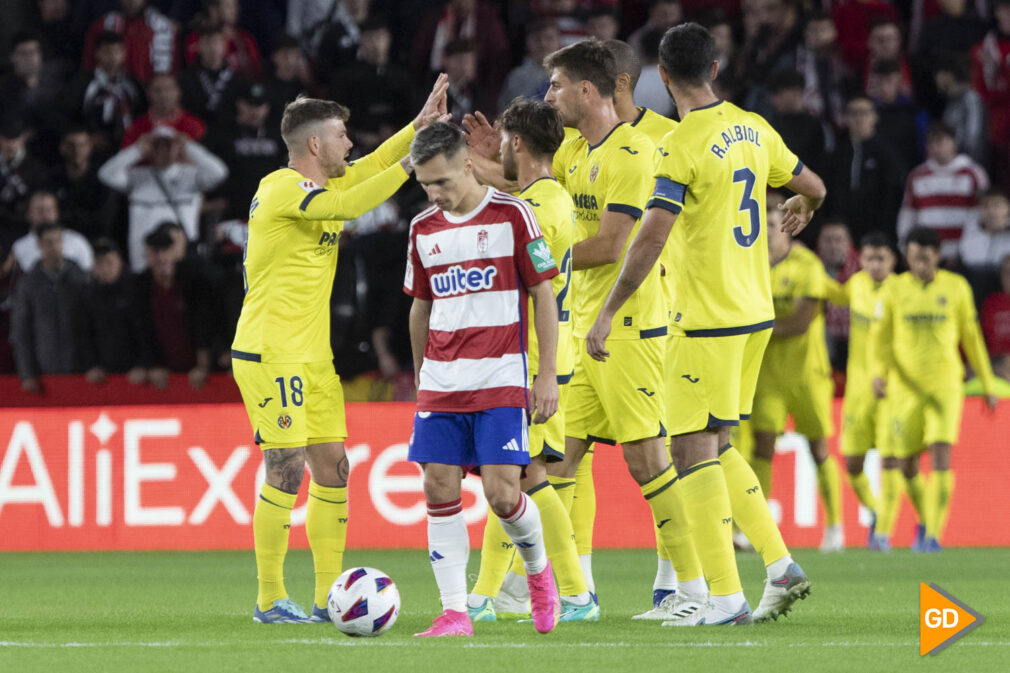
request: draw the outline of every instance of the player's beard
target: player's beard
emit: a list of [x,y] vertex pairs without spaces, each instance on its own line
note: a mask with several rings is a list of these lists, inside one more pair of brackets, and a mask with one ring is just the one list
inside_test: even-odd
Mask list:
[[502,163],[505,180],[514,181],[518,179],[517,168],[514,152],[510,144],[505,146],[502,151]]

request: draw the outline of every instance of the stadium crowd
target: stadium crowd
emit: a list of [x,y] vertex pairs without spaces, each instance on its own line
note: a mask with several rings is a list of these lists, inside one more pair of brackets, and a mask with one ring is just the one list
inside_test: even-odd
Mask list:
[[[284,104],[303,92],[349,105],[355,153],[366,154],[408,121],[439,71],[449,74],[448,108],[456,120],[477,109],[491,117],[516,96],[542,97],[548,88],[542,58],[560,47],[589,37],[625,39],[643,60],[634,102],[676,119],[674,104],[658,80],[657,49],[665,29],[689,19],[701,22],[715,34],[721,74],[716,81],[718,95],[765,116],[805,163],[825,177],[829,199],[802,241],[819,255],[829,275],[842,282],[860,269],[856,246],[865,232],[883,231],[896,243],[915,226],[934,227],[943,238],[944,265],[969,277],[997,375],[1010,377],[1010,0],[638,0],[534,0],[518,2],[479,0],[103,0],[10,0],[0,12],[0,208],[0,374],[18,374],[25,391],[43,393],[40,375],[80,373],[96,384],[115,372],[137,383],[165,387],[169,372],[188,373],[191,386],[201,387],[211,372],[230,370],[229,347],[243,298],[242,260],[249,203],[260,178],[287,161],[278,126]],[[407,223],[426,203],[417,183],[345,227],[330,307],[337,372],[346,380],[375,369],[389,385],[383,395],[403,397],[413,394],[407,319],[409,300],[400,290],[407,249]],[[827,332],[833,368],[844,372],[849,321],[845,307],[828,307]]]

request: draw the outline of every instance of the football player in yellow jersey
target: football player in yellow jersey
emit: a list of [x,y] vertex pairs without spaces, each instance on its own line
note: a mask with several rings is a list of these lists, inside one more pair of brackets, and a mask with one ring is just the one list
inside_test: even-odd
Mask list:
[[728,428],[749,415],[758,371],[774,315],[770,293],[764,201],[766,186],[787,186],[797,194],[783,205],[786,215],[783,225],[791,234],[803,229],[825,196],[824,183],[793,155],[766,121],[717,98],[710,85],[718,70],[712,35],[698,24],[689,23],[668,30],[660,46],[660,73],[683,118],[657,151],[656,182],[642,228],[629,248],[622,271],[585,342],[593,358],[607,358],[612,319],[653,269],[672,230],[675,257],[672,266],[676,331],[670,341],[666,367],[669,424],[679,474],[676,483],[691,520],[697,557],[710,583],[711,598],[705,597],[705,581],[698,570],[677,568],[679,597],[694,595],[692,612],[664,624],[689,625],[743,624],[751,622],[751,610],[742,592],[731,540],[733,519],[763,555],[768,572],[765,593],[753,618],[770,619],[782,614],[809,591],[809,581],[789,555],[750,467],[728,443]]
[[[547,476],[547,463],[563,460],[565,437],[565,403],[574,368],[574,345],[571,326],[571,251],[575,238],[574,212],[571,198],[552,176],[551,159],[563,139],[563,125],[557,111],[542,101],[517,98],[499,116],[502,161],[505,177],[522,185],[518,195],[529,203],[560,272],[551,282],[558,309],[558,345],[556,367],[560,398],[557,412],[543,424],[530,424],[528,428],[531,463],[527,466],[520,485],[537,506],[541,517],[547,554],[557,576],[561,600],[561,621],[596,621],[599,615],[599,608],[590,597],[577,554],[568,509]],[[468,599],[468,609],[472,621],[496,621],[495,600],[509,567],[519,558],[519,566],[512,571],[522,573],[521,558],[516,554],[497,517],[489,511],[482,548],[480,571],[474,588]],[[538,373],[538,356],[535,324],[529,327],[529,370],[533,381]],[[518,608],[521,615],[528,609]]]
[[832,408],[834,386],[824,331],[824,304],[826,297],[827,275],[820,259],[806,247],[793,243],[792,237],[781,229],[781,212],[776,208],[784,199],[778,194],[770,193],[767,198],[768,243],[775,322],[770,340],[763,357],[755,393],[751,420],[755,442],[751,464],[766,495],[771,491],[771,468],[777,437],[784,432],[787,416],[793,416],[797,432],[806,437],[817,469],[818,484],[825,512],[825,529],[820,551],[827,552],[841,551],[845,548],[842,527],[840,482],[837,464],[828,449],[828,438],[833,435]]
[[[344,449],[346,431],[341,384],[333,366],[329,330],[329,304],[342,221],[362,215],[392,196],[408,177],[409,162],[405,160],[415,130],[445,117],[447,78],[441,74],[417,118],[371,154],[349,166],[345,160],[352,146],[346,132],[347,108],[334,102],[301,97],[284,108],[280,131],[289,153],[289,165],[264,177],[251,203],[244,268],[246,292],[232,348],[233,370],[258,443],[263,452],[266,475],[253,516],[258,583],[254,620],[261,623],[327,622],[326,597],[332,583],[340,573],[346,537],[348,464]],[[291,514],[307,462],[312,472],[305,526],[315,565],[314,603],[311,616],[289,598],[282,579]]]
[[[850,320],[841,445],[841,453],[845,457],[848,480],[861,504],[873,514],[869,532],[868,549],[876,551],[886,551],[886,547],[880,547],[875,531],[877,521],[891,518],[902,491],[902,477],[897,459],[890,455],[886,441],[884,415],[880,401],[873,395],[868,362],[868,338],[884,283],[893,273],[896,257],[886,236],[880,232],[868,232],[860,241],[860,264],[862,268],[842,285],[828,279],[827,296],[832,305],[849,306]],[[881,502],[877,502],[863,468],[866,454],[872,448],[877,448],[882,457]]]
[[[921,521],[914,550],[931,552],[940,550],[939,540],[945,526],[953,489],[951,449],[958,439],[963,401],[964,369],[958,347],[962,347],[984,390],[986,404],[992,411],[997,407],[993,375],[978,322],[970,286],[963,276],[939,268],[942,242],[934,229],[922,227],[913,229],[906,238],[908,270],[885,284],[878,310],[879,320],[871,330],[870,353],[874,391],[878,398],[886,397],[891,449],[902,462],[908,493]],[[932,471],[928,486],[919,471],[919,456],[926,450],[930,451]],[[894,521],[878,525],[878,534],[886,538]]]

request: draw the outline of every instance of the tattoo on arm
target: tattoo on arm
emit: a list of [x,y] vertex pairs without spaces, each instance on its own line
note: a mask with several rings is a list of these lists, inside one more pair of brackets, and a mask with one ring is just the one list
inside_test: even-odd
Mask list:
[[305,456],[302,447],[292,449],[269,449],[264,451],[264,460],[266,468],[266,482],[282,491],[292,494],[297,494],[304,475]]

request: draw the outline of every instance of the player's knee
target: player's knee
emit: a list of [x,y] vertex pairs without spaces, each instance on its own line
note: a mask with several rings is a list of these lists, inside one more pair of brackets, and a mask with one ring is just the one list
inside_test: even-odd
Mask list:
[[901,469],[901,462],[897,457],[890,456],[883,459],[882,465],[883,469],[888,470],[892,470]]
[[914,478],[918,473],[918,462],[917,458],[911,458],[903,461],[901,467],[903,475],[908,479]]
[[850,456],[846,458],[846,467],[848,474],[854,477],[859,476],[863,470],[863,456]]
[[761,431],[754,433],[754,456],[771,461],[774,457],[776,437],[775,433]]
[[501,486],[490,489],[485,488],[485,496],[492,511],[500,518],[506,518],[514,513],[519,500],[518,488],[513,492]]
[[265,469],[265,479],[267,484],[287,493],[296,494],[299,490],[304,477],[305,467],[305,457],[303,448],[279,448],[277,449],[266,449],[263,453]]

